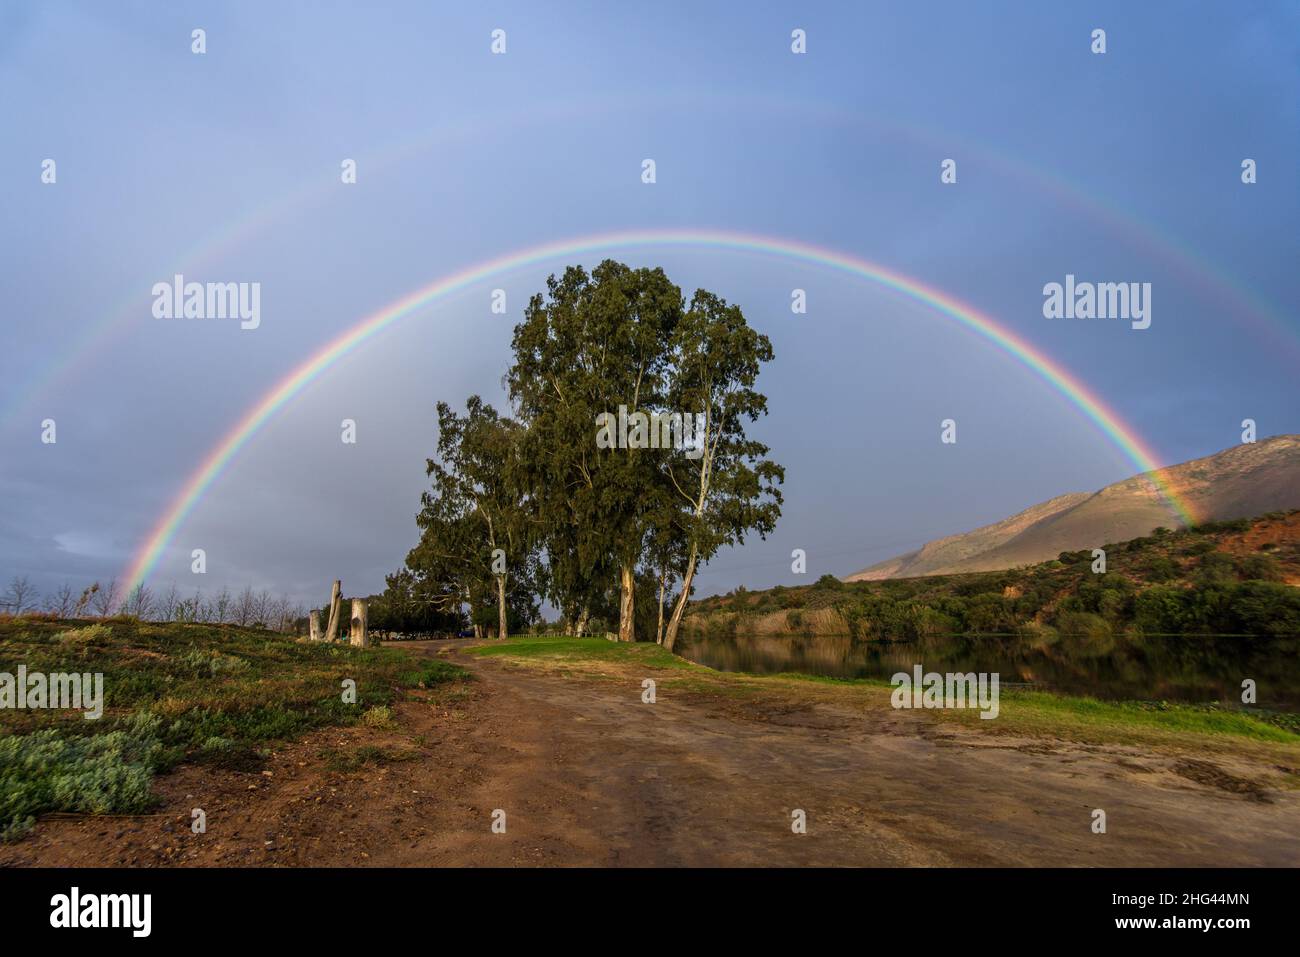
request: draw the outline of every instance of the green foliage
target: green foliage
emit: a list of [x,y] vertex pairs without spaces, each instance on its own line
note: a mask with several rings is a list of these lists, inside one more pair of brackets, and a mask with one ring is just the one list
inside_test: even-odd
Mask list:
[[[743,543],[746,534],[767,535],[779,517],[781,468],[765,458],[768,448],[746,436],[745,425],[766,413],[766,398],[753,388],[761,365],[773,358],[770,341],[750,328],[739,308],[702,289],[687,302],[661,269],[634,269],[606,259],[591,274],[576,266],[548,279],[546,293],[533,296],[513,337],[514,361],[506,376],[512,403],[525,429],[519,460],[522,485],[528,489],[529,523],[545,547],[548,596],[568,621],[618,617],[622,634],[647,636],[658,624],[658,581],[677,582],[678,608],[684,608],[697,568],[727,544]],[[596,427],[622,408],[629,416],[704,415],[705,429],[697,455],[683,449],[621,448]],[[645,576],[655,579],[653,615],[646,615]],[[671,644],[673,629],[669,624],[664,642]]]
[[[1271,640],[1293,638],[1300,643],[1300,590],[1284,584],[1300,558],[1300,545],[1286,538],[1274,549],[1237,556],[1221,549],[1241,550],[1243,532],[1290,518],[1286,516],[1213,523],[1191,530],[1171,531],[1105,546],[1112,558],[1107,573],[1093,574],[1091,549],[1061,552],[1057,560],[1016,570],[863,582],[843,583],[828,574],[809,586],[750,593],[743,608],[731,602],[725,630],[743,634],[751,629],[750,617],[785,610],[787,629],[798,631],[804,618],[790,613],[830,607],[842,614],[852,635],[866,639],[904,641],[944,629],[951,635],[1038,635],[1048,644],[1060,636],[1098,649],[1130,632],[1151,635],[1245,635]],[[711,618],[723,607],[717,598],[695,602],[691,629],[711,634]]]
[[1155,583],[1169,582],[1179,576],[1180,567],[1176,561],[1166,555],[1156,555],[1149,560],[1142,569],[1142,573],[1148,581]]
[[1070,638],[1092,641],[1109,638],[1112,633],[1109,622],[1099,614],[1076,611],[1064,611],[1057,616],[1055,626],[1059,635]]
[[1254,580],[1274,582],[1283,581],[1284,577],[1277,559],[1270,555],[1260,554],[1254,554],[1238,560],[1236,568],[1239,576],[1242,580]]
[[1238,533],[1248,531],[1252,524],[1250,519],[1246,518],[1208,522],[1193,526],[1189,529],[1193,534],[1202,535],[1217,535],[1225,533]]
[[[417,521],[422,537],[407,559],[408,579],[390,576],[390,591],[405,587],[443,615],[458,615],[463,604],[469,607],[471,621],[494,632],[525,627],[537,618],[535,578],[539,575],[535,535],[529,524],[529,487],[521,482],[524,429],[475,396],[468,397],[465,416],[458,415],[444,402],[438,402],[438,457],[425,462],[433,487],[424,493]],[[394,594],[393,605],[401,604],[401,593]]]
[[[464,679],[465,670],[438,660],[416,662],[399,650],[302,643],[273,632],[221,625],[159,624],[118,619],[69,630],[66,622],[23,620],[0,621],[0,671],[14,672],[21,662],[31,671],[103,673],[106,715],[98,721],[86,721],[80,712],[6,709],[0,712],[0,835],[15,837],[42,811],[135,813],[148,807],[151,775],[183,760],[239,770],[258,770],[265,760],[258,746],[322,726],[354,723],[367,710],[390,706],[396,687],[430,687]],[[341,678],[356,679],[359,705],[341,702]]]
[[1236,563],[1230,555],[1217,552],[1209,552],[1202,557],[1197,570],[1195,580],[1199,586],[1211,586],[1229,583],[1237,580],[1237,574]]
[[1279,637],[1300,635],[1300,593],[1288,586],[1272,582],[1250,581],[1242,583],[1213,584],[1193,589],[1160,586],[1146,590],[1136,598],[1135,622],[1143,632],[1153,634],[1213,634],[1274,636]]
[[409,687],[431,688],[448,683],[472,680],[472,674],[460,666],[441,660],[424,660],[418,668],[404,676],[404,683]]
[[467,620],[458,607],[452,608],[456,591],[453,583],[432,581],[423,576],[418,577],[409,569],[405,568],[386,577],[386,590],[379,595],[370,597],[368,604],[368,625],[374,632],[414,636],[429,636],[455,634],[465,627]]
[[0,737],[0,839],[9,840],[22,835],[34,822],[36,814],[46,811],[99,813],[144,811],[151,805],[150,785],[153,773],[162,761],[163,747],[158,735],[160,718],[141,711],[110,732],[78,737],[66,736],[53,728],[22,735]]

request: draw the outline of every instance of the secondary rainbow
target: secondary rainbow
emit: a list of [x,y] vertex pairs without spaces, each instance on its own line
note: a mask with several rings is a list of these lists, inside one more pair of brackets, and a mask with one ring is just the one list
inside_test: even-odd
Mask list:
[[[991,143],[971,140],[950,129],[924,126],[876,111],[866,114],[817,101],[778,96],[714,96],[708,98],[712,106],[732,112],[743,109],[781,109],[794,119],[813,116],[847,126],[868,128],[910,141],[920,149],[968,156],[1021,187],[1028,187],[1102,224],[1135,249],[1156,256],[1178,271],[1181,281],[1195,284],[1219,302],[1226,315],[1266,332],[1270,355],[1281,362],[1300,357],[1300,339],[1294,326],[1278,308],[1193,247],[1116,202],[1094,193],[1056,171],[1024,161]],[[118,306],[70,339],[68,351],[49,351],[46,364],[26,363],[18,371],[8,406],[0,406],[0,425],[9,424],[58,382],[70,378],[104,357],[129,324],[149,322],[148,299],[143,294],[158,277],[201,271],[240,244],[280,226],[304,209],[315,208],[338,195],[338,171],[332,168],[316,178],[255,203],[202,238],[187,252],[130,281],[130,292]],[[412,133],[361,158],[368,176],[436,148],[445,149],[456,141],[525,124],[552,123],[573,115],[589,123],[593,116],[629,109],[626,98],[615,95],[507,116],[494,112],[487,123],[481,120]],[[701,107],[701,96],[695,90],[677,100],[667,97],[653,98],[647,106]]]
[[[1160,467],[1148,445],[1093,393],[1057,363],[987,315],[936,288],[881,265],[841,252],[793,240],[719,230],[677,229],[614,232],[560,240],[521,250],[472,266],[416,290],[364,318],[308,358],[255,403],[199,464],[140,547],[124,576],[128,591],[147,581],[180,526],[237,454],[276,413],[339,359],[397,321],[446,296],[503,273],[566,257],[605,253],[628,247],[677,246],[712,247],[736,252],[774,255],[821,266],[875,282],[930,306],[1017,358],[1088,417],[1141,473],[1152,472]],[[1196,524],[1195,511],[1156,474],[1149,477],[1180,520],[1187,524]]]

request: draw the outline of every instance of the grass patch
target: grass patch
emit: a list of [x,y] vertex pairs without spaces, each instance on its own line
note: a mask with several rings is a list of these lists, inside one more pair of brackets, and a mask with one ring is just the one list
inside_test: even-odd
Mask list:
[[441,660],[424,660],[419,662],[417,667],[403,675],[403,683],[408,687],[429,689],[448,684],[472,680],[473,676],[469,671],[457,665]]
[[390,728],[394,723],[391,709],[387,706],[377,706],[366,711],[362,718],[362,724],[371,728]]
[[320,756],[329,770],[344,773],[352,773],[367,767],[380,766],[415,759],[419,753],[414,750],[402,750],[366,745],[353,750],[327,749],[321,752]]
[[659,668],[686,669],[699,667],[653,643],[645,642],[616,642],[598,638],[527,636],[508,639],[504,642],[469,648],[468,653],[484,656],[500,656],[515,659],[547,659],[559,661],[607,662],[617,664],[636,663]]
[[1254,741],[1299,746],[1300,734],[1285,726],[1292,716],[1230,709],[1215,705],[1196,705],[1162,702],[1106,701],[1085,697],[1059,695],[1047,692],[1014,689],[1002,692],[999,718],[992,721],[980,720],[977,712],[937,711],[940,718],[971,724],[1002,725],[996,731],[1057,737],[1095,743],[1193,743],[1196,738],[1242,738]]

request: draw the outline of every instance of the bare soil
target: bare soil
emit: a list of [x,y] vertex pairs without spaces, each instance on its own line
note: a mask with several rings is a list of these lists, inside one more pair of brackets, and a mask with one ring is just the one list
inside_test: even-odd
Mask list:
[[[655,704],[642,703],[639,675],[571,676],[463,654],[457,641],[409,645],[415,655],[447,654],[477,674],[471,685],[410,694],[395,706],[393,726],[326,729],[277,747],[263,767],[243,771],[186,765],[156,780],[160,811],[148,816],[45,818],[24,841],[0,847],[0,866],[253,866],[834,865],[1215,866],[1300,864],[1300,793],[1268,787],[1247,758],[1177,754],[992,735],[924,720],[915,711],[867,716],[820,701],[735,701],[719,695],[659,693]],[[193,808],[206,811],[207,833],[190,833]],[[1107,833],[1092,833],[1093,809],[1107,812]],[[806,813],[807,834],[792,832],[792,811]],[[506,833],[491,830],[496,809],[505,811]]]

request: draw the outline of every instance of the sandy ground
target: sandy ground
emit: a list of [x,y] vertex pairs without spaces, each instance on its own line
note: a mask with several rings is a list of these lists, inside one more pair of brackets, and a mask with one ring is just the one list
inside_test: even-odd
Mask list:
[[[829,705],[774,700],[766,704],[660,692],[655,704],[642,703],[640,679],[567,677],[467,655],[445,642],[410,646],[415,654],[448,654],[478,675],[469,692],[415,692],[396,706],[394,727],[325,729],[276,749],[263,769],[244,772],[185,766],[156,780],[161,811],[150,816],[44,819],[24,841],[0,847],[0,865],[81,866],[247,865],[251,866],[816,865],[1238,866],[1300,864],[1300,794],[1252,785],[1248,766],[1137,749],[1042,742],[942,726],[910,711],[868,717]],[[350,771],[330,770],[324,752],[349,753],[369,744],[404,758]],[[207,833],[190,831],[191,808],[206,811]],[[1106,810],[1107,834],[1091,833],[1094,808]],[[807,833],[792,832],[792,811],[806,812]],[[506,833],[492,833],[492,815],[504,810]]]

